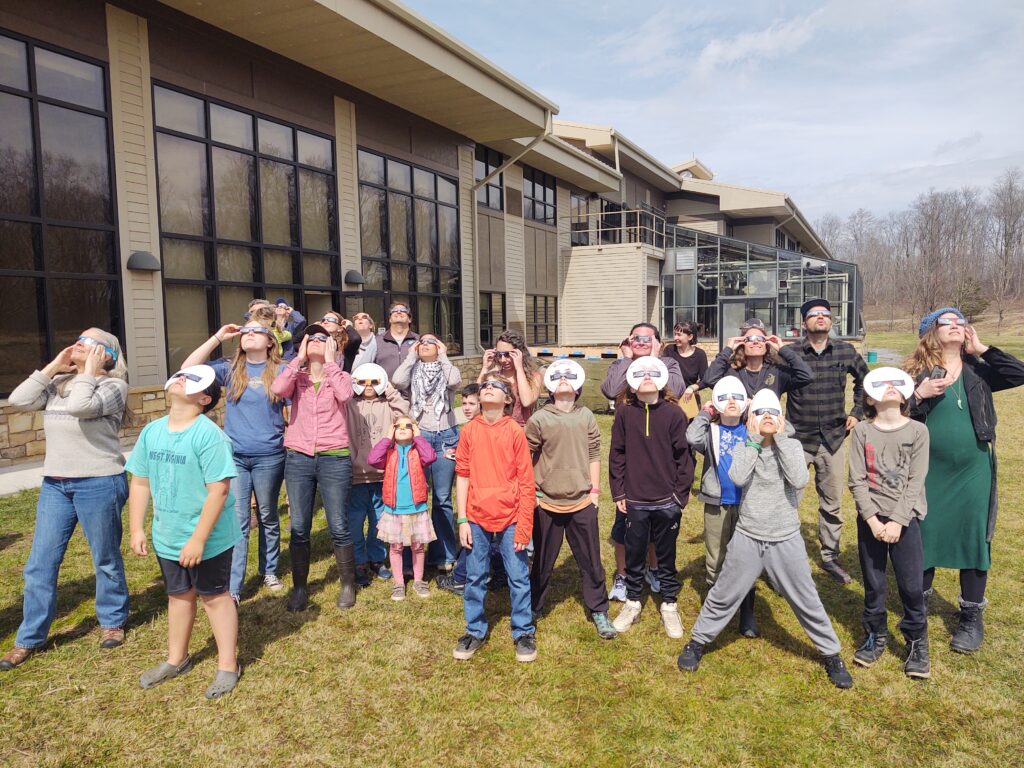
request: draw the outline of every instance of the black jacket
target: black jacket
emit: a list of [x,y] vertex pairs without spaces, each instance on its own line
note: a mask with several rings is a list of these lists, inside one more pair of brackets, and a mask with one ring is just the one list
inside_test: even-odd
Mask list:
[[615,501],[625,499],[631,503],[649,503],[674,502],[681,508],[687,504],[689,490],[693,482],[695,469],[692,453],[686,439],[687,419],[676,403],[661,399],[651,406],[639,401],[617,407],[612,427],[611,445],[609,459],[609,477],[612,496]]
[[783,394],[807,385],[814,380],[814,374],[798,351],[791,345],[782,345],[778,353],[784,364],[778,365],[766,362],[756,374],[744,368],[735,370],[729,365],[734,351],[727,346],[719,352],[709,366],[703,378],[703,384],[708,387],[712,387],[727,374],[737,376],[743,383],[749,397],[753,397],[757,390],[767,388],[775,392],[780,398]]
[[[997,420],[992,393],[1024,385],[1024,363],[1013,356],[995,347],[990,347],[980,358],[970,355],[964,356],[962,376],[970,415],[977,440],[991,444],[991,455],[993,479],[989,505],[987,540],[992,541],[997,513],[997,497],[995,431]],[[932,398],[918,400],[915,393],[909,401],[911,418],[925,423],[932,408],[947,395],[943,394]],[[927,377],[928,372],[924,372],[917,377],[917,384]]]

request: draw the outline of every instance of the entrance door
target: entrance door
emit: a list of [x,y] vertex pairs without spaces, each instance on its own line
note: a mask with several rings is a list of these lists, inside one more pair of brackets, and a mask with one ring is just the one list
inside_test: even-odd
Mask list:
[[771,335],[776,333],[775,298],[739,297],[722,297],[719,301],[719,348],[723,347],[726,339],[737,335],[743,322],[750,318],[758,318],[764,323],[767,333]]

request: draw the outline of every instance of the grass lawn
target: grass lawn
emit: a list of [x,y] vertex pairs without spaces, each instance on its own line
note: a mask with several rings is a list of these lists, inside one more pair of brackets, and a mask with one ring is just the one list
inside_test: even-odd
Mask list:
[[[939,572],[930,620],[932,680],[918,683],[904,678],[899,657],[890,653],[869,671],[852,668],[852,652],[859,641],[862,598],[851,498],[845,500],[844,560],[856,580],[848,587],[836,586],[813,564],[813,573],[855,679],[854,689],[840,692],[829,684],[816,654],[784,600],[761,584],[756,609],[763,637],[745,641],[730,627],[712,647],[696,675],[683,675],[675,666],[683,642],[665,638],[654,602],[647,598],[641,622],[612,642],[599,641],[580,604],[577,571],[566,546],[557,569],[548,610],[538,623],[539,660],[532,664],[515,663],[509,631],[507,591],[490,600],[491,639],[471,662],[454,663],[450,651],[464,628],[460,600],[446,592],[394,604],[383,581],[361,591],[356,609],[342,613],[333,608],[338,585],[321,514],[314,541],[312,608],[299,616],[284,611],[285,598],[258,591],[255,577],[240,610],[240,658],[246,672],[235,694],[214,703],[202,699],[217,664],[208,625],[200,610],[192,646],[197,665],[191,674],[147,692],[137,687],[140,671],[164,659],[167,605],[154,558],[137,559],[124,547],[133,604],[128,643],[113,652],[100,653],[94,612],[92,566],[84,539],[76,533],[62,568],[52,645],[19,669],[0,675],[0,765],[141,765],[734,766],[1015,766],[1024,763],[1024,696],[1019,662],[1024,655],[1024,607],[1021,602],[1024,538],[1020,509],[1024,463],[1024,391],[998,394],[1001,517],[994,543],[985,647],[972,657],[953,654],[948,647],[958,589],[955,572]],[[21,616],[21,570],[30,548],[36,492],[0,499],[0,643],[9,648]],[[704,593],[701,505],[692,500],[685,511],[677,555],[683,586],[678,602],[686,629],[692,625]],[[803,502],[804,539],[816,554],[816,498],[811,491]],[[914,340],[905,334],[870,334],[868,348],[909,349]],[[610,530],[612,505],[606,492],[602,500],[602,529]],[[897,638],[898,600],[892,585],[890,630]],[[605,452],[612,417],[601,415]],[[613,571],[612,547],[603,544],[605,567]],[[1004,348],[1019,354],[1024,346],[1009,338]]]

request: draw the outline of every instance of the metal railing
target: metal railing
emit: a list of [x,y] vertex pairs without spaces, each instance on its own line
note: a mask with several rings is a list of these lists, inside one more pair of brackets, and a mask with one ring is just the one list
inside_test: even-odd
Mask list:
[[640,208],[571,215],[563,218],[568,219],[572,246],[591,246],[615,244],[645,244],[662,249],[666,247],[666,221],[662,212],[649,208]]

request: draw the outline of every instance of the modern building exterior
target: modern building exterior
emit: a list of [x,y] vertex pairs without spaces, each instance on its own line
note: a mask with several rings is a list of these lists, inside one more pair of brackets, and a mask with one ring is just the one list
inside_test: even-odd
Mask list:
[[[111,330],[121,338],[129,365],[133,408],[147,419],[163,411],[162,384],[189,352],[224,323],[239,321],[252,297],[283,298],[311,319],[331,307],[349,316],[361,308],[380,321],[392,300],[410,304],[418,330],[438,333],[456,359],[471,367],[503,327],[517,328],[538,348],[613,344],[639,318],[670,328],[677,317],[695,316],[713,337],[739,300],[774,302],[750,307],[786,327],[801,297],[821,287],[844,302],[842,334],[856,333],[856,273],[852,266],[834,262],[786,195],[720,184],[699,161],[669,168],[612,129],[553,120],[559,107],[394,0],[33,0],[0,0],[0,286],[6,310],[0,321],[7,362],[0,376],[0,398],[91,325]],[[0,467],[43,453],[41,423],[0,408]]]

